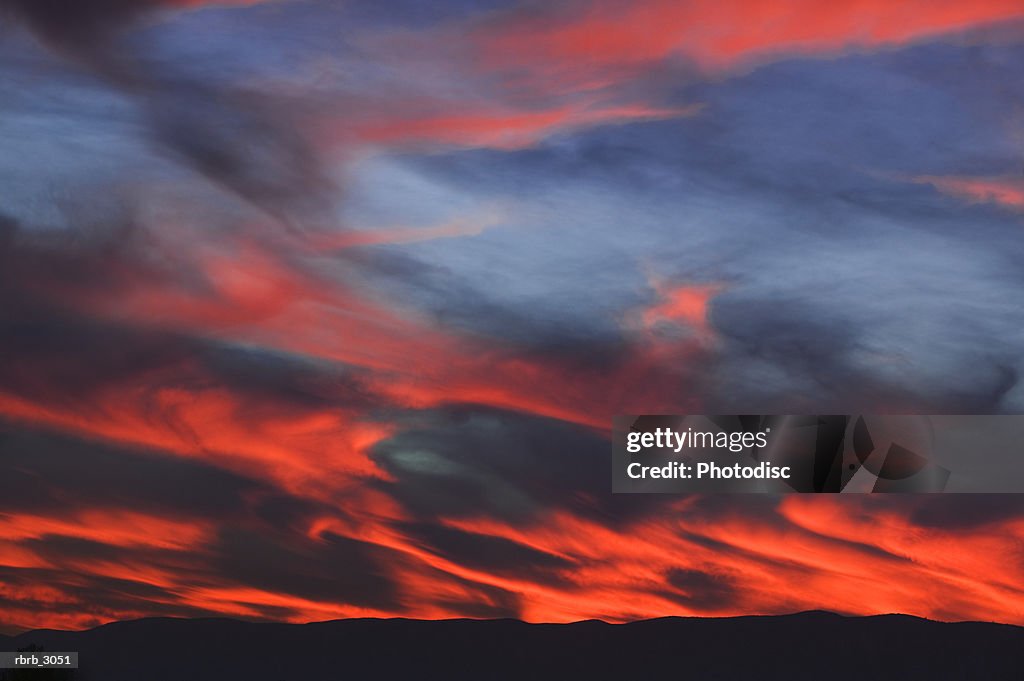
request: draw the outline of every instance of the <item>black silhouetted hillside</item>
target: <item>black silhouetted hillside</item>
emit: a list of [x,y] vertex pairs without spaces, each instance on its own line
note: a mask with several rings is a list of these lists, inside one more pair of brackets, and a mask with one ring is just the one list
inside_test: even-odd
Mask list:
[[1024,628],[986,623],[941,623],[904,616],[850,618],[828,613],[812,612],[786,616],[709,619],[670,618],[615,625],[592,621],[563,625],[538,625],[509,620],[484,621],[346,620],[302,625],[248,623],[219,619],[184,620],[152,619],[115,623],[84,632],[38,631],[0,639],[0,649],[9,650],[35,643],[51,651],[79,651],[83,662],[75,681],[283,681],[399,679],[478,680],[607,679],[753,680],[913,680],[972,679],[1021,681],[1024,677]]

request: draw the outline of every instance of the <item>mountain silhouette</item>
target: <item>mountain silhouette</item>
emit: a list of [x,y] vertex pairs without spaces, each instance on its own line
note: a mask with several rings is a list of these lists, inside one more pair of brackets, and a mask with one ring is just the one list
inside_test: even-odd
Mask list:
[[322,681],[349,679],[527,680],[574,679],[787,680],[864,680],[1024,679],[1024,627],[974,622],[946,623],[899,615],[847,617],[825,612],[808,612],[791,615],[724,618],[666,618],[615,625],[592,620],[568,624],[530,624],[514,620],[462,620],[352,619],[300,625],[255,623],[223,619],[147,619],[114,623],[83,632],[42,630],[0,638],[0,651],[35,645],[54,652],[79,651],[81,667],[74,676],[75,681]]

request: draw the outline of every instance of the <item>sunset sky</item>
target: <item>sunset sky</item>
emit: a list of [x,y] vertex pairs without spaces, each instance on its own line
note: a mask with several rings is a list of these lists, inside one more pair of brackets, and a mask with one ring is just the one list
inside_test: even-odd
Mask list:
[[684,496],[611,494],[610,418],[628,413],[1023,413],[1024,357],[1024,4],[1019,0],[537,0],[295,0],[207,3],[196,0],[0,0],[0,630],[78,628],[143,616],[222,616],[300,622],[349,617],[514,617],[536,622],[830,610],[854,614],[901,612],[945,620],[975,619],[1024,624],[1024,497],[1018,495]]

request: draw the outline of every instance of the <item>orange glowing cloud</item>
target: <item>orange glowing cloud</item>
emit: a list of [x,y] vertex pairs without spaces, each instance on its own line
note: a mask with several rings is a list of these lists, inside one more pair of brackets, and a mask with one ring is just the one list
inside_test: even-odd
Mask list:
[[[80,509],[55,519],[43,513],[0,515],[0,567],[28,571],[61,571],[68,583],[29,577],[28,590],[70,611],[89,576],[122,579],[159,588],[160,593],[130,606],[98,608],[76,619],[26,607],[11,614],[20,626],[86,626],[102,621],[180,609],[262,619],[269,610],[292,622],[355,616],[441,617],[464,614],[459,604],[504,608],[503,594],[515,594],[516,613],[528,620],[561,622],[596,617],[612,621],[680,614],[729,615],[824,608],[859,614],[899,611],[941,619],[972,618],[1024,623],[1020,588],[999,563],[1024,537],[1022,520],[1005,520],[968,535],[916,527],[901,512],[878,511],[859,518],[845,500],[788,498],[768,513],[706,515],[693,497],[666,501],[655,514],[618,527],[563,507],[544,509],[521,523],[487,517],[441,517],[433,522],[476,538],[496,538],[557,559],[557,567],[543,574],[490,570],[444,554],[402,528],[418,519],[374,483],[396,482],[376,466],[371,449],[396,432],[397,425],[372,418],[373,404],[400,410],[466,403],[525,412],[605,430],[615,413],[677,412],[698,406],[687,389],[687,369],[700,361],[710,338],[709,309],[722,284],[652,280],[653,301],[625,315],[625,342],[616,360],[590,369],[549,356],[526,354],[499,340],[460,334],[345,280],[318,274],[314,258],[330,248],[357,248],[360,240],[261,243],[253,239],[193,240],[178,279],[138,276],[119,298],[54,283],[37,289],[96,319],[287,353],[356,371],[366,403],[348,404],[345,392],[322,387],[325,402],[295,402],[225,384],[187,355],[137,374],[111,377],[72,402],[53,395],[0,393],[0,412],[5,418],[189,458],[263,480],[321,510],[296,530],[295,541],[326,545],[333,534],[397,556],[385,569],[397,592],[391,605],[371,607],[286,593],[242,583],[201,568],[219,525],[152,516],[121,509]],[[123,561],[94,560],[69,572],[32,549],[33,541],[47,534],[104,544],[124,554]],[[695,330],[696,336],[657,332],[664,325]],[[406,231],[383,230],[377,238],[408,238]]]
[[174,520],[127,511],[97,510],[80,511],[75,517],[57,518],[25,514],[9,515],[0,517],[0,528],[6,541],[19,541],[51,535],[57,535],[89,540],[116,546],[143,546],[159,548],[182,549],[192,546],[208,537],[209,528],[188,522]]
[[649,331],[659,324],[665,323],[682,324],[699,333],[706,336],[710,331],[708,324],[708,310],[711,299],[722,291],[722,285],[675,285],[656,280],[653,284],[658,296],[658,301],[641,312],[642,326]]
[[702,105],[669,106],[637,84],[637,78],[659,78],[658,63],[676,57],[693,62],[702,70],[715,76],[788,55],[838,54],[851,49],[878,49],[1024,18],[1024,6],[1016,0],[906,0],[898,3],[881,0],[779,0],[637,0],[593,0],[564,7],[512,9],[463,22],[455,21],[429,31],[386,31],[365,39],[363,46],[386,59],[398,59],[403,68],[416,69],[416,60],[442,60],[443,67],[472,82],[478,78],[481,91],[494,91],[493,104],[425,97],[422,93],[393,99],[350,102],[344,126],[327,120],[322,138],[342,138],[346,144],[476,147],[516,150],[532,146],[552,135],[596,126],[677,118],[697,114]]
[[[68,287],[44,291],[101,318],[306,356],[366,370],[366,388],[402,407],[422,408],[451,403],[472,403],[526,412],[606,429],[611,415],[637,410],[682,408],[685,404],[685,370],[701,343],[658,338],[642,330],[623,351],[620,364],[600,372],[572,367],[545,356],[525,357],[499,339],[480,339],[449,331],[398,302],[376,299],[369,291],[302,269],[303,256],[336,246],[349,249],[364,241],[423,237],[420,230],[391,230],[380,233],[312,237],[308,247],[284,242],[264,245],[248,238],[235,243],[197,242],[194,254],[178,260],[182,268],[189,264],[196,270],[175,280],[132,275],[119,298]],[[246,409],[254,416],[264,413],[217,388],[201,384],[185,393],[170,387],[145,394],[150,406],[173,413],[183,432],[203,445],[176,444],[171,449],[195,451],[221,447],[199,434],[209,431],[200,424],[221,423],[216,439],[234,452],[252,442],[250,454],[268,465],[276,456],[267,433],[278,421],[265,415],[256,433],[232,430],[232,415]],[[662,314],[704,330],[702,307],[715,288],[667,289],[662,292],[667,301],[646,314],[646,320]],[[96,399],[122,420],[135,411],[143,386],[115,387],[115,394]],[[303,415],[299,432],[321,429],[325,435],[335,429],[355,427],[356,415]],[[167,447],[168,432],[154,434],[152,423],[140,414],[141,430],[128,423],[110,428],[110,432],[153,433],[144,439],[149,446]],[[434,236],[483,229],[486,222],[440,226]],[[46,405],[25,406],[10,395],[8,408],[23,413],[47,413]],[[173,382],[187,367],[173,367],[164,377],[150,376],[145,380]],[[96,424],[84,416],[71,421]],[[666,373],[666,363],[677,368]]]
[[[579,566],[566,575],[578,588],[539,583],[514,585],[524,597],[526,618],[537,621],[568,621],[593,616],[614,621],[681,614],[726,615],[795,611],[822,608],[853,614],[902,612],[938,619],[974,619],[1024,623],[1024,601],[1016,577],[1005,570],[1003,562],[1021,540],[1024,524],[1020,519],[1006,521],[983,530],[955,536],[947,530],[921,530],[896,513],[867,514],[860,522],[848,510],[849,500],[793,497],[782,503],[781,520],[737,513],[709,520],[689,519],[692,500],[679,500],[663,510],[659,517],[619,530],[563,513],[554,513],[537,526],[517,527],[492,521],[449,521],[461,529],[498,536],[571,559]],[[705,589],[719,581],[724,598],[703,600],[699,589],[673,597],[669,577],[676,569],[709,575]]]
[[328,119],[322,138],[386,146],[401,145],[479,147],[512,150],[527,148],[552,135],[597,126],[685,117],[699,112],[701,104],[667,105],[636,79],[663,77],[656,67],[662,61],[676,57],[696,63],[700,69],[715,76],[786,55],[838,54],[850,49],[878,49],[1024,18],[1024,7],[1016,0],[906,0],[898,3],[881,0],[779,0],[636,0],[593,0],[564,7],[511,9],[464,21],[453,21],[430,31],[388,30],[363,39],[362,47],[415,72],[419,60],[437,64],[472,83],[479,79],[479,91],[494,93],[488,106],[476,101],[434,99],[417,90],[415,95],[347,102],[344,125]]
[[946,176],[922,176],[913,178],[914,183],[929,184],[945,194],[976,203],[991,203],[1018,210],[1024,210],[1024,179],[1016,177],[997,177],[993,178]]
[[514,150],[528,147],[553,134],[591,126],[673,118],[691,115],[700,109],[696,106],[673,108],[661,108],[636,104],[625,106],[567,106],[536,111],[504,111],[449,114],[369,123],[361,128],[360,136],[366,141],[385,144],[412,143],[484,147]]
[[270,481],[297,494],[315,498],[331,495],[355,478],[382,476],[366,455],[371,446],[391,433],[387,425],[364,421],[359,414],[340,410],[300,411],[281,403],[243,397],[220,388],[186,390],[179,387],[162,387],[156,386],[113,384],[93,396],[93,403],[80,409],[41,404],[0,393],[0,414],[10,419],[42,425],[91,438],[162,451],[210,462],[232,471]]
[[[945,620],[951,611],[965,612],[961,617],[991,619],[996,611],[998,620],[1020,623],[1024,618],[1024,600],[1021,595],[1019,577],[1014,571],[1005,569],[1005,557],[1013,554],[1024,537],[1024,519],[1014,518],[958,532],[940,528],[910,527],[904,515],[894,512],[850,513],[849,505],[864,502],[828,498],[814,499],[795,496],[787,499],[780,509],[783,516],[795,526],[803,528],[820,537],[831,538],[850,545],[874,546],[895,558],[891,562],[907,573],[905,579],[889,579],[917,592],[916,607],[926,615]],[[913,578],[935,584],[931,590],[911,586]],[[880,583],[876,575],[864,577],[877,589]],[[900,605],[888,604],[890,611],[900,611]],[[950,603],[950,594],[956,594],[954,602]]]
[[709,68],[722,69],[761,55],[834,52],[852,47],[875,47],[900,43],[1024,17],[1024,6],[1014,0],[984,0],[968,3],[951,0],[913,0],[895,3],[882,0],[840,0],[824,3],[813,0],[698,0],[682,3],[669,0],[646,0],[639,2],[602,1],[585,4],[580,12],[548,16],[529,15],[484,25],[478,38],[492,64],[532,62],[567,71],[634,65],[660,60],[674,54],[689,56]]

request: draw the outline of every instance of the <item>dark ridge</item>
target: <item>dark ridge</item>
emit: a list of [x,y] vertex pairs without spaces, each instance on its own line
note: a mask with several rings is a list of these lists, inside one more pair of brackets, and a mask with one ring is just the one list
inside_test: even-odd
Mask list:
[[904,615],[853,617],[814,611],[790,615],[719,618],[672,617],[614,625],[595,620],[566,624],[529,624],[516,620],[466,620],[354,619],[305,624],[252,623],[226,619],[147,619],[112,623],[82,632],[42,630],[0,638],[0,650],[12,650],[34,644],[52,652],[79,651],[82,665],[74,681],[299,681],[345,679],[608,679],[661,678],[705,680],[909,680],[976,679],[1021,681],[1024,668],[1024,627],[976,622],[942,623]]

